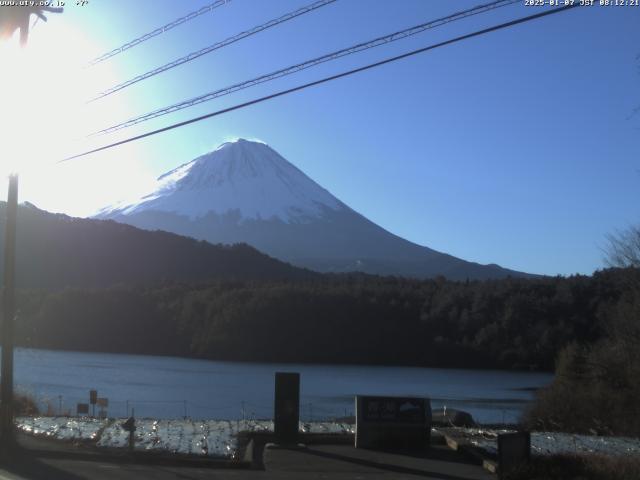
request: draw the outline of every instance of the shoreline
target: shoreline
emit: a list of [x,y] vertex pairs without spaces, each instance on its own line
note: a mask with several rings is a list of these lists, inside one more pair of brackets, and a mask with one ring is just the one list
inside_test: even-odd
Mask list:
[[[427,364],[386,363],[364,362],[344,362],[340,361],[330,362],[321,361],[315,362],[292,360],[260,360],[217,358],[201,356],[185,356],[170,354],[151,354],[135,352],[121,352],[90,350],[71,350],[18,345],[14,350],[37,351],[71,354],[89,354],[121,356],[121,355],[152,358],[198,361],[234,364],[279,365],[328,366],[337,367],[341,366],[352,367],[408,368],[425,369],[439,369],[474,372],[493,372],[527,374],[554,374],[552,370],[521,368],[474,367],[471,365],[464,367]],[[532,390],[539,387],[521,387],[522,391]]]

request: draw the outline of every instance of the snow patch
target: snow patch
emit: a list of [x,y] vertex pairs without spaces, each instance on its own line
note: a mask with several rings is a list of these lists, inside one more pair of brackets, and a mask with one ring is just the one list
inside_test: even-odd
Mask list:
[[80,418],[58,417],[18,417],[16,421],[17,428],[22,432],[38,436],[43,436],[61,440],[73,441],[84,440],[96,440],[101,429],[105,428],[109,421],[104,419]]
[[[136,419],[135,449],[141,451],[152,451],[214,457],[230,457],[237,450],[236,435],[242,431],[256,431],[273,432],[274,426],[272,420],[195,420],[191,419],[177,420]],[[18,417],[16,421],[18,429],[26,433],[60,440],[73,441],[84,440],[97,441],[95,446],[107,448],[128,448],[129,432],[123,429],[122,425],[126,419],[101,419],[57,417]],[[300,431],[309,433],[350,434],[354,433],[354,425],[331,422],[300,422]]]
[[[531,432],[531,445],[532,455],[578,454],[590,454],[595,453],[607,455],[640,455],[640,439],[624,437],[612,437],[574,434],[555,432]],[[462,437],[473,445],[484,450],[493,455],[497,455],[497,436],[500,434],[513,432],[513,430],[508,430],[469,428],[456,428],[450,430],[454,435]]]

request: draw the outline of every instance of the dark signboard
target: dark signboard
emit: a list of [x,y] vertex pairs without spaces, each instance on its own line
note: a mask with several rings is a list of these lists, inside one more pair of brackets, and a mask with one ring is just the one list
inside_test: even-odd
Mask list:
[[426,417],[426,407],[425,400],[420,398],[386,397],[362,397],[362,420],[366,422],[388,422],[424,424]]
[[77,414],[80,415],[88,415],[89,411],[89,404],[85,403],[78,403],[77,406]]
[[90,400],[90,404],[95,405],[97,402],[97,390],[90,390],[90,396],[89,394]]
[[422,451],[429,446],[431,430],[431,407],[429,398],[372,396],[356,396],[356,427],[355,444],[356,448],[376,448],[413,451]]

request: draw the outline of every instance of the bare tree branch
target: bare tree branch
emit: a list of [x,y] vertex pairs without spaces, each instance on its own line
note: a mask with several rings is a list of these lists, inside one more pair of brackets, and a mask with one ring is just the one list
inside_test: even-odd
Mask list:
[[607,235],[608,244],[605,248],[605,263],[611,267],[635,267],[640,268],[640,226],[636,225],[622,231]]

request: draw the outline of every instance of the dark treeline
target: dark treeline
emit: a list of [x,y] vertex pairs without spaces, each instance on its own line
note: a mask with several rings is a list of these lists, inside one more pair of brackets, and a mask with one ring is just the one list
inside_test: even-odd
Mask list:
[[610,313],[618,308],[631,275],[640,277],[637,271],[610,269],[587,276],[460,282],[437,279],[424,281],[362,276],[324,276],[317,280],[302,281],[224,282],[197,286],[180,284],[161,287],[114,287],[107,289],[69,289],[56,292],[20,291],[20,317],[17,327],[19,345],[41,348],[168,355],[230,360],[393,364],[457,367],[553,369],[559,352],[572,342],[593,343],[606,334]]

